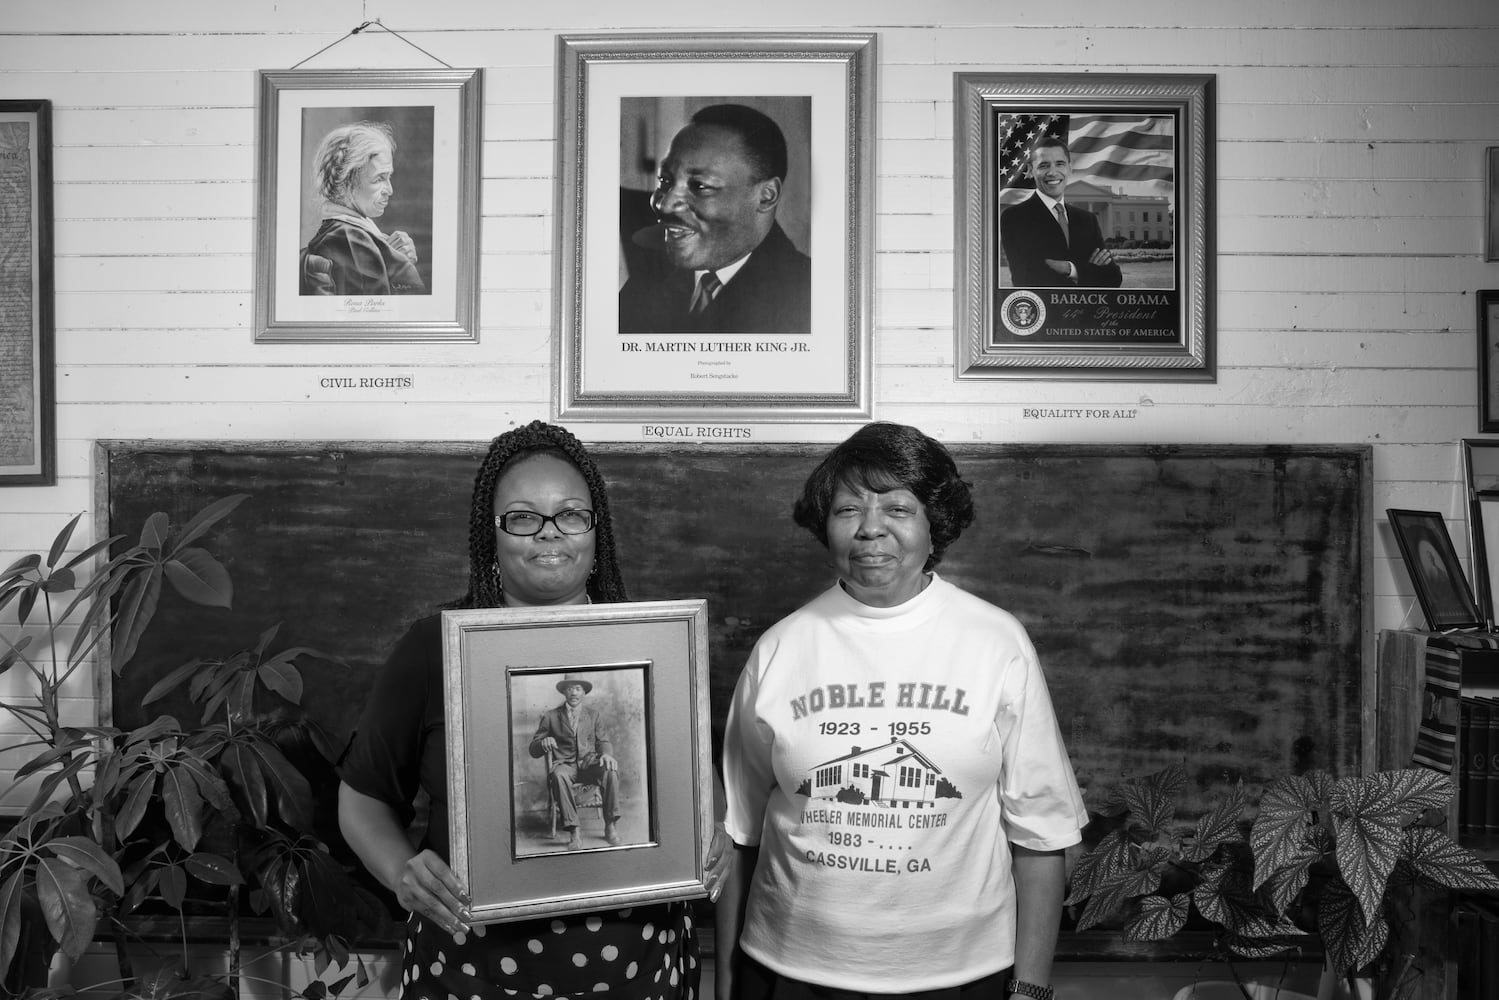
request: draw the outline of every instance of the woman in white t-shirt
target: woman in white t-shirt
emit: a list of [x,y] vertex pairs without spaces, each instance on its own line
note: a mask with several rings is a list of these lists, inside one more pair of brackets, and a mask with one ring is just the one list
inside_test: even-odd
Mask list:
[[1086,815],[1034,648],[1015,617],[943,580],[932,570],[974,516],[970,491],[946,448],[914,427],[882,422],[867,425],[832,450],[809,476],[793,516],[827,548],[839,581],[760,637],[736,686],[725,737],[726,828],[738,846],[736,875],[717,912],[719,1000],[836,1000],[943,993],[951,1000],[1051,999],[1050,973],[1064,894],[1064,848],[1079,842]]

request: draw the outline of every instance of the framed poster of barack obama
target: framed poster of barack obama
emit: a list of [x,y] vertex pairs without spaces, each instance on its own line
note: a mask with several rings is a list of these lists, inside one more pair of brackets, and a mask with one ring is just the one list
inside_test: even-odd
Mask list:
[[692,600],[443,611],[444,701],[451,867],[468,896],[471,921],[483,923],[705,896],[714,828],[705,600]]
[[477,69],[263,71],[258,74],[256,253],[253,338],[258,342],[477,341],[477,283],[482,77]]
[[875,37],[863,34],[559,35],[557,57],[559,95],[554,409],[559,420],[866,420],[870,415],[870,361]]
[[1146,381],[1214,381],[1212,193],[1214,82],[1212,75],[955,73],[955,206],[956,230],[955,360],[957,378]]

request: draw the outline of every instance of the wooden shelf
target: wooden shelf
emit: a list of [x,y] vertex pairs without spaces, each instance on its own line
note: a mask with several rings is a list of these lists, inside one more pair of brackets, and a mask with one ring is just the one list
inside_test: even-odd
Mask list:
[[[1482,648],[1457,648],[1456,656],[1458,667],[1457,690],[1450,695],[1432,699],[1426,689],[1426,656],[1428,642],[1444,638],[1438,634],[1405,630],[1382,630],[1379,637],[1378,676],[1376,698],[1376,766],[1383,769],[1410,767],[1423,715],[1436,701],[1451,712],[1450,724],[1456,728],[1458,699],[1476,689],[1487,691],[1499,686],[1499,650]],[[1400,948],[1414,955],[1413,967],[1422,970],[1409,1000],[1465,1000],[1457,995],[1457,943],[1452,930],[1454,901],[1462,894],[1418,885],[1409,900],[1410,924],[1392,929]],[[1455,792],[1447,808],[1442,828],[1499,874],[1499,835],[1460,835],[1458,816],[1462,790],[1456,774],[1451,774]],[[1461,737],[1452,752],[1454,760],[1462,760]]]

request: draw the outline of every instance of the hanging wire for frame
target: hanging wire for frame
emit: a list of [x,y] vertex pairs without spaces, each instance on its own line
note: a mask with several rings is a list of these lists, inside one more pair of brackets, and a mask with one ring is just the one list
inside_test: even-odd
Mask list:
[[294,70],[299,68],[309,61],[367,29],[378,28],[390,34],[418,51],[449,69],[453,68],[450,64],[432,54],[401,34],[387,27],[378,19],[365,21],[338,39],[297,63],[290,68]]

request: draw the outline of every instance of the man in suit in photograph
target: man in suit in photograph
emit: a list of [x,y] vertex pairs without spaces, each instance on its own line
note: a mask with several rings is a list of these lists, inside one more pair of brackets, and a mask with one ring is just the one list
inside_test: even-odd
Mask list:
[[811,260],[794,245],[776,220],[788,167],[787,143],[779,126],[765,114],[742,104],[718,104],[700,109],[672,141],[650,201],[658,222],[633,234],[632,243],[660,254],[662,267],[634,269],[619,294],[620,333],[810,333],[811,320]]
[[568,676],[555,685],[564,698],[562,704],[543,713],[528,749],[533,758],[548,757],[549,781],[561,815],[562,825],[569,833],[568,850],[582,847],[578,824],[575,785],[597,785],[601,793],[606,842],[614,846],[622,841],[615,827],[619,818],[618,799],[618,764],[612,753],[612,744],[605,724],[597,712],[583,705],[583,698],[592,691],[591,681]]
[[1030,148],[1030,171],[1037,189],[1029,198],[1004,210],[1000,217],[1001,241],[1014,287],[1120,287],[1122,271],[1104,244],[1100,223],[1092,213],[1065,203],[1065,190],[1071,178],[1070,154],[1064,140],[1054,135],[1044,135]]

